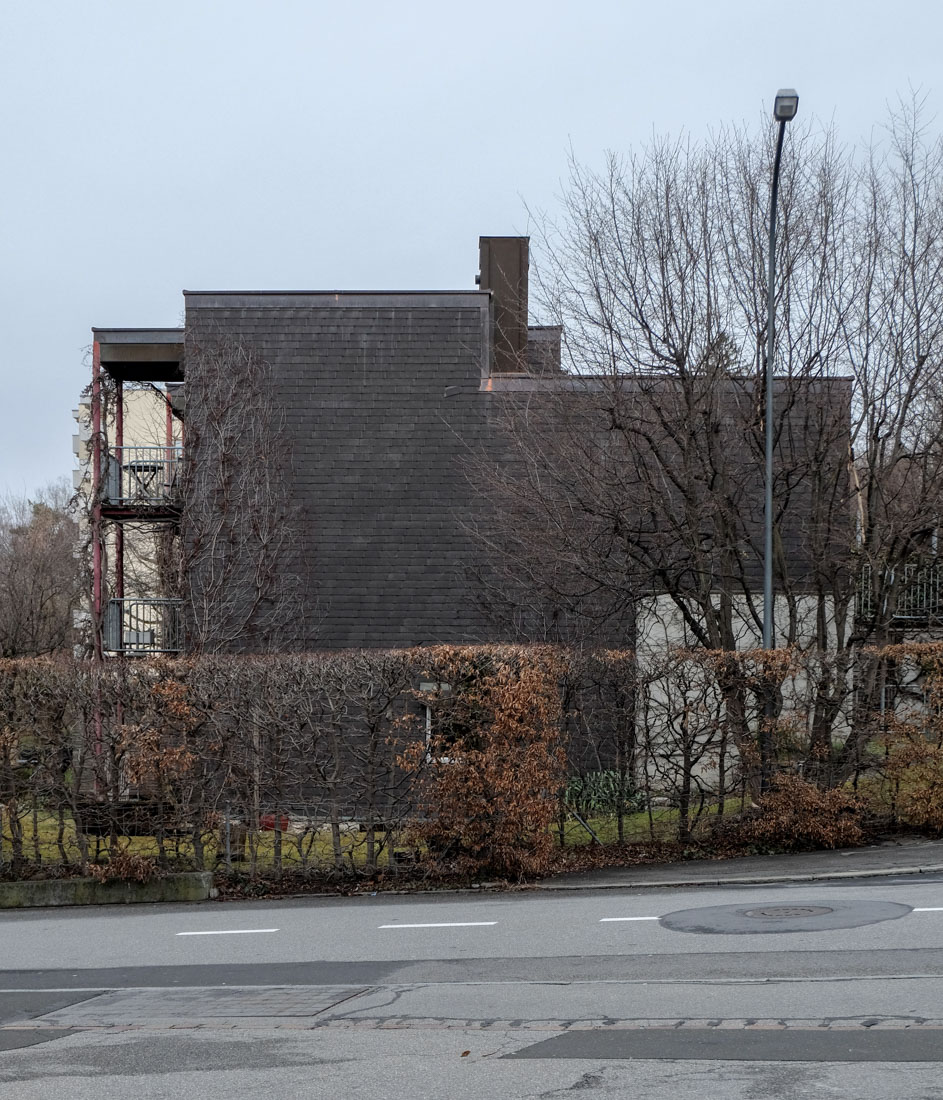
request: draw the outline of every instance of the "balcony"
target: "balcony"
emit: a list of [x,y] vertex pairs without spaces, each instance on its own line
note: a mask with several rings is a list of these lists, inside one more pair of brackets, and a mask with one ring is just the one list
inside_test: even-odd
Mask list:
[[126,656],[153,656],[178,653],[182,650],[181,601],[177,599],[145,599],[126,598],[109,600],[106,609],[104,629],[104,649],[111,654]]
[[911,562],[895,569],[886,569],[882,578],[880,604],[876,603],[871,565],[865,564],[860,575],[857,598],[858,615],[865,618],[885,615],[893,600],[891,622],[899,624],[925,625],[943,619],[943,561],[935,560],[925,563]]
[[182,448],[178,445],[164,446],[124,446],[109,453],[106,460],[103,496],[105,502],[115,508],[125,510],[167,509],[176,505],[182,459]]

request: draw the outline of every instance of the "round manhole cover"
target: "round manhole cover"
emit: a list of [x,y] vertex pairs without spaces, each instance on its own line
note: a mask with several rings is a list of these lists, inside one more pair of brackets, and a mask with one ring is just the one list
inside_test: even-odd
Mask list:
[[772,919],[779,920],[826,915],[834,911],[831,907],[815,906],[772,906],[748,910],[743,915],[756,919]]
[[671,931],[703,934],[766,935],[770,934],[822,932],[860,927],[902,917],[912,911],[909,905],[885,901],[837,900],[827,906],[801,902],[788,905],[764,904],[711,906],[668,913],[660,918],[661,926]]

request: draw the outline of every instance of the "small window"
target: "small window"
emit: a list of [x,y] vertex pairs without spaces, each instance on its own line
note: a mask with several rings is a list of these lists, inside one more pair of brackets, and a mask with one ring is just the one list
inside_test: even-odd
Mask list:
[[[431,744],[436,728],[436,713],[435,702],[451,695],[451,684],[438,682],[420,682],[419,689],[427,698],[423,700],[421,704],[423,712],[425,740],[427,745]],[[436,757],[438,763],[451,763],[450,759],[446,757]],[[431,762],[432,758],[431,753],[427,752],[427,761]]]

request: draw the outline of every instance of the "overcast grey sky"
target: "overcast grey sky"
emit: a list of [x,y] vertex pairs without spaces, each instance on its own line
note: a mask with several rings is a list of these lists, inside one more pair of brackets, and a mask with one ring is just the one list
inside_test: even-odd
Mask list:
[[888,103],[914,86],[928,92],[931,115],[941,110],[942,0],[778,0],[583,0],[573,3],[539,0],[472,3],[286,0],[0,0],[0,109],[3,121],[1,193],[4,427],[0,432],[0,486],[21,493],[72,469],[70,410],[89,375],[82,358],[93,326],[166,326],[179,324],[186,289],[376,289],[471,288],[477,268],[477,236],[528,232],[527,206],[552,209],[571,143],[579,159],[596,163],[605,149],[625,151],[657,131],[701,137],[720,122],[756,122],[780,85],[799,89],[801,114],[835,122],[845,140],[855,142],[884,120]]

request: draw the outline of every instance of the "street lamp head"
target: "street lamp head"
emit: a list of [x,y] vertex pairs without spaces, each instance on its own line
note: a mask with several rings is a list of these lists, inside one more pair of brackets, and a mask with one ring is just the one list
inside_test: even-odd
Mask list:
[[799,96],[795,89],[780,89],[776,95],[774,103],[774,120],[781,122],[785,122],[794,118],[797,112]]

